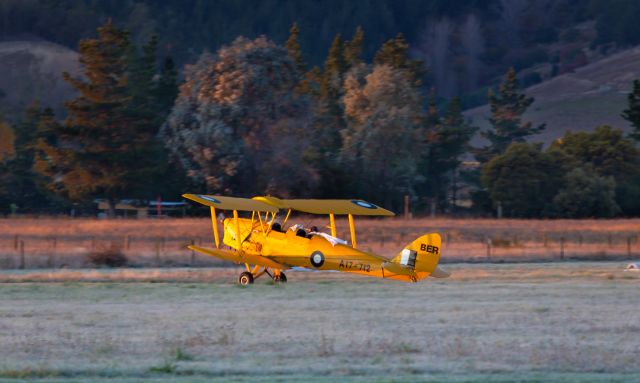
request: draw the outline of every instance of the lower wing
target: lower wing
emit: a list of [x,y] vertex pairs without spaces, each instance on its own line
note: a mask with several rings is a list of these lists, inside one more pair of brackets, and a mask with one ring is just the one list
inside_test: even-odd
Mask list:
[[259,266],[277,269],[289,269],[289,266],[281,264],[263,256],[244,253],[242,253],[235,251],[220,249],[209,249],[191,245],[188,248],[210,256],[216,257],[225,260],[239,264],[244,263],[259,265]]

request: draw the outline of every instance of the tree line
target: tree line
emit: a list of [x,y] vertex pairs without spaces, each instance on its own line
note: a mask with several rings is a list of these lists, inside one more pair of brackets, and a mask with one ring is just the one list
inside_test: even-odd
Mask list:
[[[112,208],[119,199],[176,199],[183,190],[248,196],[265,193],[285,197],[343,198],[357,196],[399,211],[404,197],[410,196],[416,211],[462,212],[455,200],[470,192],[474,207],[464,213],[491,214],[497,210],[511,217],[572,217],[638,215],[640,208],[635,198],[640,190],[640,155],[633,139],[639,139],[640,83],[636,83],[624,116],[635,126],[635,133],[626,138],[620,130],[601,126],[592,133],[567,133],[548,148],[525,142],[545,128],[523,120],[523,115],[535,100],[519,91],[516,70],[510,69],[498,89],[488,91],[491,129],[480,132],[487,145],[471,148],[470,141],[478,129],[465,120],[458,97],[441,104],[434,91],[424,85],[424,65],[409,54],[409,45],[401,33],[381,45],[369,61],[364,57],[365,31],[360,27],[346,38],[336,35],[321,66],[308,65],[299,39],[300,29],[293,24],[286,42],[280,45],[263,36],[253,39],[240,37],[213,53],[204,52],[194,64],[185,66],[181,80],[171,57],[158,53],[158,39],[153,36],[143,44],[133,43],[129,33],[109,22],[98,28],[98,37],[80,41],[79,48],[82,77],[64,76],[79,95],[66,103],[67,117],[61,121],[48,109],[34,104],[16,126],[0,123],[0,209],[6,212],[16,206],[24,211],[64,211],[74,203],[90,205],[95,198],[106,198]],[[461,159],[473,155],[478,163]]]
[[[291,22],[297,21],[304,26],[300,38],[305,56],[314,65],[321,64],[336,32],[347,35],[361,24],[369,35],[363,46],[363,56],[370,61],[382,43],[400,31],[412,45],[412,53],[425,60],[431,69],[424,81],[431,86],[436,86],[441,96],[461,95],[465,107],[485,104],[486,89],[512,65],[519,71],[545,62],[554,67],[549,74],[545,70],[531,71],[522,78],[528,85],[570,69],[584,60],[583,50],[591,48],[605,49],[634,45],[639,42],[636,19],[640,6],[635,0],[564,0],[542,1],[516,0],[372,0],[356,2],[337,0],[264,0],[257,3],[251,0],[120,0],[98,1],[76,0],[3,0],[0,4],[0,41],[42,39],[75,48],[79,36],[88,36],[109,17],[130,31],[132,40],[140,44],[156,33],[162,51],[171,53],[179,65],[194,62],[203,49],[214,49],[229,44],[239,35],[253,38],[264,34],[278,42],[286,40]],[[11,89],[0,89],[0,101],[3,93]]]

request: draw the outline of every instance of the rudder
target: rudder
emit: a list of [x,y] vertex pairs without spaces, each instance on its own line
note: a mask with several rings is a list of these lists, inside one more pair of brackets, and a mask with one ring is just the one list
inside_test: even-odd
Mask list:
[[441,236],[437,233],[430,233],[421,236],[405,247],[392,261],[413,269],[419,275],[424,275],[423,277],[433,274],[438,265],[441,251]]

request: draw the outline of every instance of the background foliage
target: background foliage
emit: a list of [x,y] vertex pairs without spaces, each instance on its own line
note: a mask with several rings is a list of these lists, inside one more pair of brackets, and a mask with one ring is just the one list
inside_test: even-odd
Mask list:
[[[270,1],[250,4],[244,1],[87,1],[6,0],[0,4],[0,40],[45,38],[74,48],[79,39],[78,74],[65,73],[64,79],[76,92],[61,115],[34,100],[31,106],[0,121],[0,212],[58,212],[79,205],[91,206],[95,198],[106,198],[112,206],[118,199],[175,199],[185,189],[245,196],[267,193],[285,197],[365,198],[399,211],[404,197],[409,195],[416,212],[493,214],[499,207],[507,217],[584,217],[640,214],[640,157],[637,146],[640,87],[636,81],[623,115],[636,129],[627,137],[615,127],[602,126],[591,133],[567,133],[547,148],[528,141],[545,128],[522,117],[536,102],[521,89],[541,79],[537,65],[547,64],[550,77],[576,67],[587,42],[593,54],[636,43],[632,18],[637,6],[634,2],[574,1],[390,1],[374,0],[367,3]],[[471,139],[478,130],[462,116],[463,107],[487,102],[490,106],[489,128],[480,132],[487,142],[480,147],[472,147]],[[458,200],[472,198],[472,210],[459,205]],[[6,91],[0,89],[0,107]]]

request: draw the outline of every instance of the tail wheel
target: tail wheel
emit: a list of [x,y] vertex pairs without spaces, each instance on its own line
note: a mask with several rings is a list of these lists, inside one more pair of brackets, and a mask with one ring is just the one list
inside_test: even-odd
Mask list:
[[254,283],[254,279],[253,275],[249,272],[245,271],[246,272],[241,273],[238,279],[238,283],[241,285],[246,286]]
[[284,272],[280,272],[280,274],[278,278],[277,277],[276,282],[286,283],[287,282],[287,278]]

